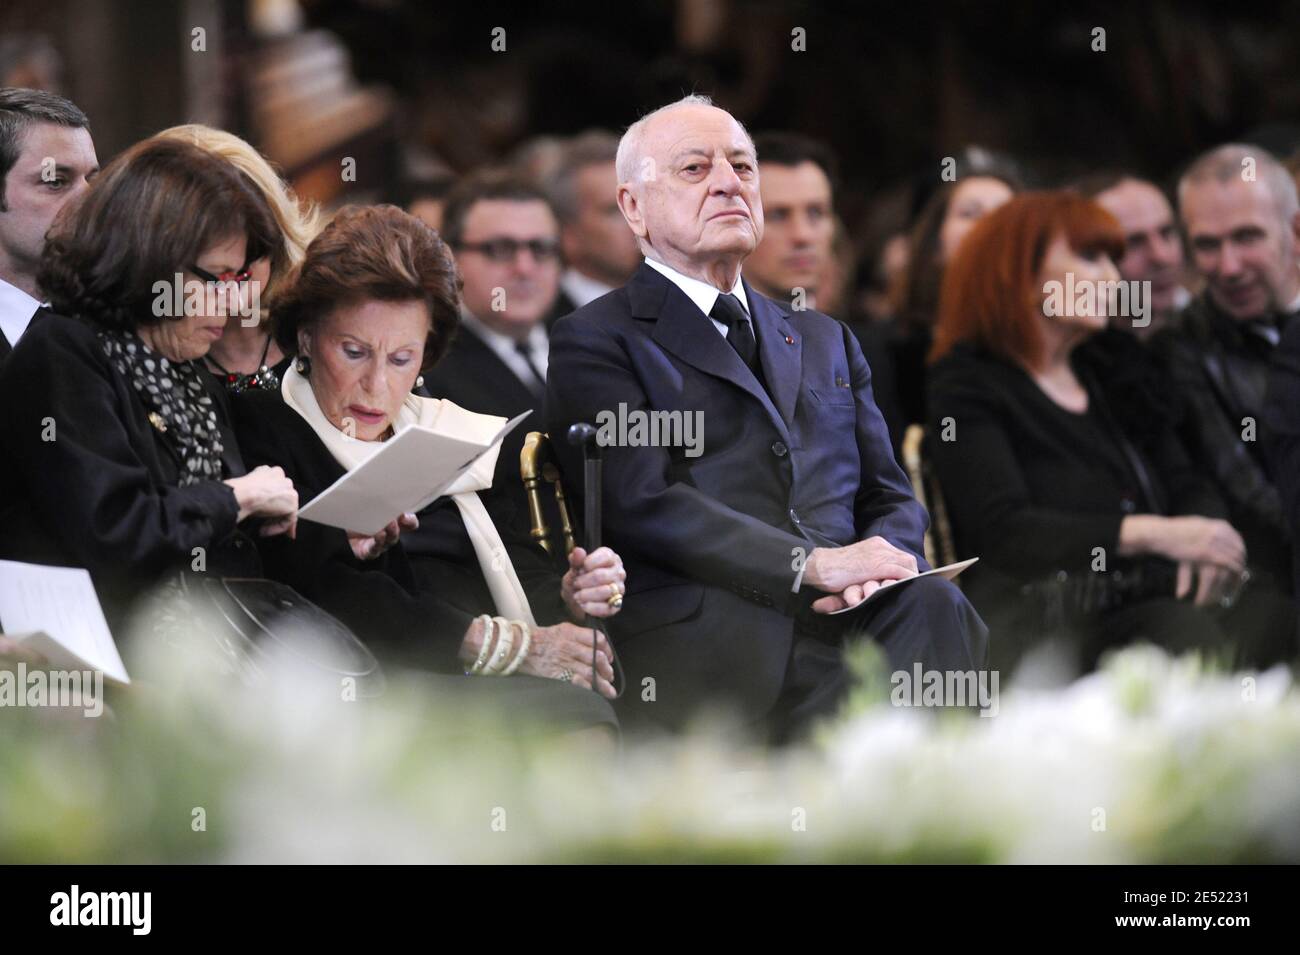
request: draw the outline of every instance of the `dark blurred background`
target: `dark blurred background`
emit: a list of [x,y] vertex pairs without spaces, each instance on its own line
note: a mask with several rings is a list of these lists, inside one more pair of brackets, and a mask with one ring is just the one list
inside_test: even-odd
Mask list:
[[[781,127],[821,137],[836,147],[844,170],[839,211],[860,251],[907,217],[915,182],[935,180],[941,159],[975,142],[1019,157],[1038,183],[1050,184],[1094,168],[1125,166],[1164,182],[1179,163],[1212,143],[1249,137],[1285,155],[1300,144],[1300,1],[1243,3],[1173,2],[1131,3],[859,3],[715,0],[438,4],[397,0],[7,0],[0,18],[0,74],[7,85],[43,85],[71,96],[90,115],[101,161],[156,129],[191,120],[222,126],[251,140],[279,164],[301,193],[329,204],[389,197],[405,177],[461,172],[515,155],[522,146],[544,154],[548,137],[600,126],[620,130],[646,110],[692,91],[708,93],[755,131]],[[344,157],[356,159],[355,182],[339,175]],[[1095,27],[1105,28],[1105,52],[1095,50]],[[793,50],[800,29],[806,49]]]

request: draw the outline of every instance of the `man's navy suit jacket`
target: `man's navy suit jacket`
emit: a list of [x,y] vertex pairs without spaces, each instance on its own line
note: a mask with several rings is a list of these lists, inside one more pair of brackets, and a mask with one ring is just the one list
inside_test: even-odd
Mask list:
[[[870,370],[855,337],[843,324],[818,312],[789,312],[744,284],[759,347],[766,390],[700,309],[671,281],[644,263],[628,284],[561,319],[552,330],[545,419],[572,495],[581,501],[582,455],[563,438],[575,422],[598,424],[600,411],[703,411],[703,452],[692,458],[683,447],[603,447],[603,542],[621,553],[628,575],[624,608],[609,626],[628,678],[625,706],[654,721],[672,724],[711,699],[731,699],[754,719],[768,713],[782,687],[797,620],[813,622],[808,606],[819,594],[809,587],[791,592],[803,559],[816,546],[843,545],[878,535],[916,556],[920,568],[928,518],[894,457],[885,423],[873,400]],[[854,615],[815,618],[826,630]]]

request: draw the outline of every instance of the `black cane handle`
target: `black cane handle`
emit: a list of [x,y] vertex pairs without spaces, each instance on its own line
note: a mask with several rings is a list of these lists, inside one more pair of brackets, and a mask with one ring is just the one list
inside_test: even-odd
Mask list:
[[[584,548],[589,555],[601,546],[601,522],[602,468],[601,449],[597,439],[597,429],[589,423],[577,423],[570,427],[567,436],[569,443],[582,448],[584,459]],[[588,616],[586,623],[593,629],[605,633],[609,644],[616,681],[619,685],[617,698],[622,696],[625,685],[621,664],[615,653],[606,628],[602,620]],[[593,639],[592,688],[596,689],[596,647]]]

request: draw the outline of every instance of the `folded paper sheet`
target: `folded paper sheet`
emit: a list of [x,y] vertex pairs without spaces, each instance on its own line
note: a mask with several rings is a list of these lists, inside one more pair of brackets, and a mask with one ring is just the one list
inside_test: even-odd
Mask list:
[[403,513],[419,511],[435,500],[484,454],[497,444],[521,421],[532,412],[528,411],[512,419],[490,440],[482,442],[451,436],[417,425],[409,426],[380,446],[374,454],[300,509],[298,517],[361,534],[374,535]]
[[130,681],[106,621],[89,573],[83,569],[38,565],[0,560],[0,626],[6,636],[43,655],[54,668],[100,670],[108,680],[123,684]]
[[852,612],[868,604],[877,597],[895,587],[905,585],[915,580],[932,575],[940,575],[949,581],[980,559],[976,557],[941,567],[906,578],[882,586],[865,600],[853,606],[830,612],[832,615]]

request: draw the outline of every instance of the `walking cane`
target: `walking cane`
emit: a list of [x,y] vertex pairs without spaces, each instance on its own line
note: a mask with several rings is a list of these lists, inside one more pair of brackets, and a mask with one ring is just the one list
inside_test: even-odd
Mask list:
[[[582,447],[584,460],[584,511],[583,526],[584,547],[589,555],[601,546],[602,457],[595,426],[588,423],[575,423],[569,429],[566,437],[571,446]],[[615,679],[620,684],[615,699],[621,697],[625,683],[620,662],[614,653],[613,645],[603,621],[587,614],[586,625],[605,634],[615,672]],[[596,642],[593,638],[592,677],[592,689],[596,691]]]

